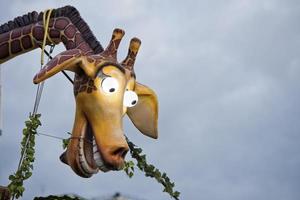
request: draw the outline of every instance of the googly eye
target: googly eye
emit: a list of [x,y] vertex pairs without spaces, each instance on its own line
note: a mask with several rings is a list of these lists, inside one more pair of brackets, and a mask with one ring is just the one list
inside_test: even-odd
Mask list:
[[115,78],[109,77],[107,77],[103,79],[101,85],[102,88],[104,92],[109,93],[113,93],[117,90],[119,86],[118,82]]
[[136,105],[138,101],[138,97],[136,93],[132,91],[126,91],[124,95],[124,99],[123,102],[124,106],[128,107],[132,107]]

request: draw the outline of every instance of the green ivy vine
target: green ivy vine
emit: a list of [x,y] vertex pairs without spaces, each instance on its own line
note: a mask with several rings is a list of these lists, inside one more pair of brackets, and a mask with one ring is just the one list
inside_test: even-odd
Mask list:
[[10,183],[8,186],[8,188],[12,197],[14,198],[14,197],[18,198],[22,196],[25,189],[23,185],[24,181],[32,176],[33,164],[33,163],[35,159],[34,155],[35,153],[35,136],[37,132],[37,128],[41,125],[41,123],[39,119],[41,116],[40,114],[31,115],[30,113],[29,119],[25,122],[25,127],[23,130],[23,137],[21,143],[21,158],[17,172],[12,175],[9,176]]
[[[170,181],[170,179],[165,172],[161,173],[159,169],[157,169],[154,165],[150,164],[147,163],[146,156],[145,154],[142,154],[142,149],[138,147],[133,143],[126,137],[127,142],[129,146],[131,155],[137,162],[136,166],[143,172],[144,172],[146,177],[150,177],[156,179],[157,182],[163,185],[164,189],[163,192],[164,192],[168,193],[171,197],[177,200],[179,200],[180,192],[176,191],[174,191],[175,183]],[[135,164],[133,161],[126,161],[123,169],[130,179],[134,174],[134,170]]]

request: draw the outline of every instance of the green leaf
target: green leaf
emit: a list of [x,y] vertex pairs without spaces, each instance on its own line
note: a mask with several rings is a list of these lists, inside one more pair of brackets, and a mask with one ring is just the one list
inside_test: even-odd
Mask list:
[[174,197],[178,198],[180,194],[180,192],[176,191],[175,191],[173,195],[174,195]]
[[13,181],[14,179],[15,181],[15,176],[14,175],[10,175],[9,178],[9,180]]
[[32,176],[32,172],[26,172],[25,177],[23,178],[27,179]]
[[70,139],[71,138],[66,138],[68,139],[63,139],[62,141],[63,145],[62,143],[63,149],[66,149],[69,143]]

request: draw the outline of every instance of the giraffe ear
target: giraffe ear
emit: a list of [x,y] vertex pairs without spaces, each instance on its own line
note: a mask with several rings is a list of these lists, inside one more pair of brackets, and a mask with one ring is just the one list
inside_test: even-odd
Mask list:
[[127,112],[127,114],[135,126],[139,131],[145,135],[155,139],[159,138],[158,137],[158,130],[157,132],[158,124],[158,102],[157,97],[154,91],[148,87],[139,83],[135,83],[135,91],[138,96],[138,102],[135,106],[131,107],[128,107]]
[[89,76],[94,77],[96,73],[96,68],[93,63],[88,61],[87,57],[83,55],[82,51],[78,49],[71,49],[73,50],[68,50],[61,53],[56,56],[43,67],[35,76],[33,80],[34,83],[36,84],[41,82],[61,71],[63,70],[67,70],[72,71],[76,73],[80,73],[81,69]]

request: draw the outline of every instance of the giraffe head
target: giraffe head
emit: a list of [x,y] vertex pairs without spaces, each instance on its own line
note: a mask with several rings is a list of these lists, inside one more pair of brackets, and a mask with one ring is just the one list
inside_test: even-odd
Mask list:
[[58,55],[48,63],[34,78],[34,83],[38,83],[44,80],[62,70],[70,70],[76,73],[74,85],[74,91],[76,103],[76,111],[74,124],[71,139],[66,152],[62,154],[61,159],[64,163],[68,164],[77,174],[83,177],[89,177],[96,173],[100,170],[105,172],[111,170],[118,170],[122,168],[125,156],[128,150],[128,145],[124,135],[122,123],[122,119],[126,113],[138,130],[145,135],[153,138],[157,138],[158,101],[154,91],[148,87],[137,82],[133,67],[141,43],[138,38],[133,38],[130,42],[128,53],[125,59],[120,64],[117,60],[117,50],[121,40],[124,35],[124,31],[120,29],[115,29],[110,42],[106,49],[101,54],[87,55],[78,49],[68,50]]

